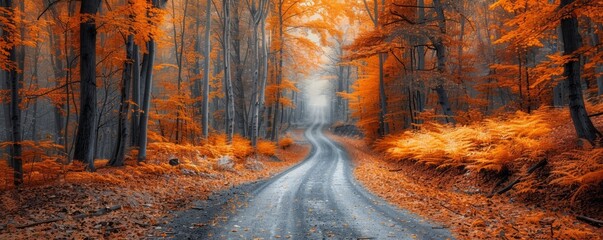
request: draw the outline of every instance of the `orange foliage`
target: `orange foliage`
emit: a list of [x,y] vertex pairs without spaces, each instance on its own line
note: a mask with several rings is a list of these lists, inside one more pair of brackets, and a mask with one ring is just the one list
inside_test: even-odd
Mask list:
[[150,143],[148,147],[148,156],[149,162],[156,163],[164,163],[173,158],[177,158],[182,161],[196,161],[203,158],[218,158],[224,156],[232,156],[238,159],[242,159],[253,153],[253,149],[249,140],[237,135],[234,136],[232,145],[227,144],[227,140],[224,134],[210,136],[208,140],[200,145],[184,144],[183,145],[170,142],[158,142]]
[[[134,161],[127,161],[126,166],[119,168],[103,168],[94,173],[82,171],[83,165],[76,162],[66,167],[67,172],[59,183],[55,181],[36,187],[24,186],[25,191],[20,191],[17,199],[15,191],[0,191],[0,226],[7,228],[0,231],[0,239],[98,238],[135,239],[152,236],[161,237],[164,233],[154,229],[162,219],[174,211],[189,209],[194,201],[205,199],[211,192],[223,190],[239,184],[256,181],[273,175],[302,160],[310,151],[309,146],[296,145],[286,151],[278,150],[276,154],[282,157],[283,161],[268,161],[266,157],[257,158],[265,168],[252,170],[246,168],[242,163],[235,166],[236,172],[212,170],[210,161],[199,161],[195,163],[183,163],[174,167],[165,163],[159,164],[142,163],[137,165]],[[122,205],[121,209],[112,213],[82,220],[66,218],[57,224],[53,223],[43,224],[25,229],[17,229],[13,227],[39,220],[55,218],[57,212],[64,211],[69,215],[89,212],[114,205]],[[0,172],[4,169],[5,161],[1,161]],[[104,226],[109,222],[112,226]]]
[[506,119],[490,119],[467,126],[456,127],[431,123],[432,127],[428,130],[414,131],[408,131],[401,135],[387,137],[376,144],[377,148],[387,153],[388,158],[398,160],[410,160],[438,167],[463,167],[480,171],[487,170],[499,172],[512,166],[515,161],[527,161],[540,159],[550,150],[554,147],[551,143],[551,127],[545,116],[553,115],[555,110],[540,109],[531,115],[519,112]]
[[[22,150],[23,170],[23,176],[25,184],[32,184],[39,183],[58,178],[64,171],[64,164],[58,160],[63,158],[62,157],[54,154],[63,148],[61,145],[56,144],[51,141],[21,141]],[[8,161],[0,159],[0,173],[3,177],[0,181],[0,189],[6,189],[12,187],[13,179],[13,169],[8,167]],[[13,142],[0,142],[0,148],[9,147]]]
[[279,147],[283,149],[285,149],[291,146],[294,142],[294,140],[290,137],[283,137],[278,143]]
[[268,156],[274,156],[276,152],[277,147],[275,143],[271,141],[261,140],[257,142],[257,152],[260,154]]
[[[599,239],[603,232],[599,229],[577,221],[574,216],[560,211],[564,208],[559,202],[551,203],[547,206],[540,205],[536,206],[520,201],[517,195],[509,196],[503,195],[490,198],[485,196],[489,191],[491,186],[482,184],[482,175],[471,172],[459,172],[455,173],[456,169],[436,170],[419,165],[406,162],[395,162],[384,160],[380,153],[374,151],[361,139],[337,136],[329,136],[342,144],[349,153],[356,166],[354,174],[360,182],[374,193],[392,203],[402,208],[432,220],[451,230],[455,238],[462,239],[496,239],[502,236],[509,239]],[[541,194],[535,198],[541,200],[545,196]],[[549,190],[558,188],[550,185]]]
[[8,162],[8,161],[4,159],[0,159],[0,189],[5,189],[12,185],[13,180],[12,176],[13,172],[12,168],[9,167]]
[[551,183],[563,186],[579,186],[572,196],[571,201],[573,203],[578,195],[582,192],[590,188],[597,188],[603,181],[603,149],[593,149],[591,150],[576,150],[564,153],[555,157],[553,168],[553,179]]

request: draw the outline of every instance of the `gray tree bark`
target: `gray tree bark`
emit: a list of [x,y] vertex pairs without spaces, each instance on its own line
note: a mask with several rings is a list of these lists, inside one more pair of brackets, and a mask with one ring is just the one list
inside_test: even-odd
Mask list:
[[224,68],[224,83],[226,98],[226,128],[227,140],[230,145],[234,136],[235,114],[234,97],[232,81],[231,82],[230,55],[230,24],[231,26],[230,17],[230,0],[223,0],[224,21],[223,32],[223,40]]
[[140,58],[139,47],[135,42],[132,51],[133,58],[132,73],[132,98],[131,102],[133,103],[132,106],[131,126],[130,127],[131,131],[130,136],[130,146],[138,146],[140,115],[140,106],[141,100],[140,96],[141,88],[141,81]]
[[265,15],[267,0],[252,0],[250,8],[250,14],[252,17],[252,24],[253,30],[251,44],[252,42],[253,60],[253,71],[254,95],[252,113],[251,134],[250,134],[252,146],[256,148],[259,134],[259,119],[260,109],[263,104],[263,98],[264,86],[265,79],[260,80],[260,72],[262,72],[263,67],[260,62],[259,33],[259,27],[265,20]]
[[444,76],[446,72],[446,63],[447,59],[446,54],[446,47],[443,41],[443,37],[446,33],[446,19],[444,14],[444,10],[440,0],[433,0],[434,9],[437,15],[438,21],[438,27],[440,31],[440,35],[436,36],[431,36],[430,39],[436,50],[437,62],[437,68],[439,75],[437,79],[436,78],[437,84],[435,88],[438,97],[438,101],[442,108],[444,115],[447,116],[446,121],[453,123],[455,122],[447,94],[446,88],[444,86],[445,81]]
[[[39,68],[40,56],[41,46],[38,45],[34,47],[33,64],[32,83],[36,86],[36,90],[40,89],[39,88]],[[38,145],[39,141],[38,132],[38,111],[39,107],[38,101],[39,99],[35,98],[33,103],[32,124],[32,139],[34,144]],[[40,157],[37,152],[33,160],[38,161]]]
[[203,85],[203,92],[202,121],[202,125],[203,137],[207,140],[209,133],[209,94],[210,88],[209,84],[210,78],[210,67],[211,45],[211,4],[212,4],[211,0],[207,0],[206,11],[205,35],[204,37],[205,41],[204,52],[205,50],[204,62]]
[[274,108],[274,113],[272,123],[271,140],[278,141],[280,130],[279,126],[281,121],[281,104],[280,99],[282,95],[281,86],[282,81],[283,77],[283,68],[284,46],[284,29],[283,22],[284,24],[283,14],[284,0],[280,0],[278,3],[278,37],[280,46],[279,47],[277,58],[276,86],[277,86],[276,96],[276,100]]
[[[10,103],[1,103],[2,111],[2,115],[3,125],[4,129],[12,129],[10,113],[11,109],[10,107]],[[0,70],[0,88],[6,90],[10,90],[9,72],[2,70]],[[1,137],[0,141],[7,141],[7,142],[12,140],[12,136],[10,131],[4,131],[0,136]],[[6,151],[10,153],[10,146],[6,147]],[[7,159],[9,166],[11,163],[10,159]],[[0,30],[0,36],[4,35]],[[2,149],[0,149],[0,152],[4,153]],[[0,4],[4,4],[4,2],[0,2]]]
[[245,65],[244,58],[247,58],[242,55],[241,48],[241,39],[242,35],[240,29],[240,20],[239,13],[240,1],[233,1],[231,11],[232,15],[231,28],[231,44],[233,55],[232,62],[234,66],[234,89],[233,87],[235,102],[235,109],[236,131],[246,137],[248,136],[247,121],[247,113],[246,96],[245,85],[243,81],[244,65]]
[[[571,116],[578,137],[583,138],[594,144],[600,141],[602,136],[600,132],[596,129],[591,121],[585,108],[581,85],[581,69],[580,56],[573,56],[572,60],[565,64],[565,76],[567,76],[569,97],[569,104]],[[578,20],[574,12],[569,13],[569,15],[561,19],[561,29],[564,46],[564,55],[575,55],[577,50],[582,46],[582,40],[578,27]],[[560,7],[561,9],[575,2],[575,0],[561,0]]]
[[[155,57],[155,39],[152,37],[149,41],[147,47],[148,49],[146,65],[145,67],[143,63],[144,69],[144,80],[145,84],[144,91],[144,96],[142,100],[142,111],[139,126],[139,151],[137,159],[140,162],[146,161],[147,154],[148,128],[148,123],[151,99],[152,86],[153,80],[153,69]],[[153,7],[158,8],[163,8],[167,0],[153,0]]]
[[[60,57],[62,53],[60,43],[60,37],[58,34],[54,34],[51,28],[48,26],[49,42],[49,51],[54,53],[50,55],[50,59],[55,79],[55,87],[59,87],[61,84],[61,80],[65,78],[65,72],[64,68],[63,61]],[[63,134],[64,119],[63,112],[65,107],[65,103],[57,102],[54,107],[53,110],[55,125],[54,124],[55,130],[55,142],[58,143],[62,142]],[[45,0],[46,6],[48,4]],[[53,14],[54,16],[54,11],[51,11]]]
[[[266,16],[268,13],[266,12],[261,22],[261,33],[262,37],[261,39],[262,45],[261,52],[262,56],[261,60],[262,70],[260,80],[261,82],[259,96],[260,106],[257,123],[258,129],[257,128],[258,135],[258,139],[263,125],[264,119],[264,114],[266,106],[265,101],[265,92],[269,73],[268,70],[268,42],[266,32]],[[265,4],[267,5],[270,3],[268,2]]]
[[[19,107],[21,103],[21,98],[19,91],[23,88],[22,81],[19,81],[19,66],[21,66],[19,54],[24,54],[23,49],[19,52],[17,50],[17,46],[12,46],[8,51],[8,59],[11,65],[9,70],[6,73],[7,78],[10,89],[11,102],[10,103],[10,112],[11,138],[12,142],[11,146],[10,163],[14,171],[14,186],[20,186],[23,182],[22,144],[21,146],[22,136],[21,115],[21,111]],[[5,0],[3,3],[3,7],[8,8],[11,15],[8,20],[14,24],[16,23],[16,7],[12,0]],[[14,44],[13,33],[7,32],[3,32],[3,36]]]
[[126,45],[126,59],[124,63],[124,68],[122,76],[121,93],[119,110],[117,139],[115,143],[114,153],[108,164],[112,166],[123,166],[127,147],[126,143],[128,135],[128,130],[127,121],[130,108],[129,102],[130,98],[131,81],[133,73],[133,61],[134,35],[127,36]]
[[[97,96],[96,81],[96,38],[97,32],[94,18],[88,18],[80,24],[80,112],[77,133],[75,143],[74,159],[84,162],[87,166],[87,171],[94,171],[94,150],[96,135],[96,128],[97,106],[96,100]],[[93,16],[97,13],[100,6],[100,0],[82,0],[81,4],[80,13],[84,15]]]

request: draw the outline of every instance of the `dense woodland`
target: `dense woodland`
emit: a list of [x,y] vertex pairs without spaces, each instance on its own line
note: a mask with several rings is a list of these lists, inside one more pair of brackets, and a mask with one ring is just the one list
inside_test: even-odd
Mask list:
[[[78,164],[89,171],[95,171],[95,160],[105,159],[108,166],[122,166],[128,161],[167,161],[195,151],[210,151],[203,156],[230,154],[243,144],[255,149],[262,145],[292,141],[284,134],[304,120],[317,96],[326,96],[334,126],[354,124],[361,129],[365,138],[393,161],[409,160],[440,168],[459,167],[498,174],[518,172],[524,166],[547,160],[553,168],[549,183],[572,187],[572,201],[587,189],[599,189],[603,180],[603,161],[601,125],[603,84],[603,1],[599,0],[311,0],[44,0],[34,1],[0,0],[0,95],[2,127],[0,132],[3,186],[9,187],[46,178],[64,170],[64,166]],[[327,82],[323,93],[308,93],[319,80]],[[221,145],[230,146],[223,150],[209,150]],[[566,156],[557,161],[553,156]]]
[[329,21],[342,18],[342,13],[332,13],[331,8],[342,9],[342,3],[289,1],[270,2],[266,0],[240,1],[74,1],[2,1],[2,82],[3,156],[15,170],[14,183],[18,185],[23,181],[23,164],[51,160],[66,164],[74,160],[86,163],[88,171],[94,171],[94,159],[109,159],[110,166],[122,166],[127,155],[142,161],[147,160],[149,143],[170,143],[174,145],[201,145],[213,135],[224,135],[230,145],[235,135],[249,139],[255,148],[260,138],[279,142],[279,136],[300,118],[304,110],[298,82],[318,66],[315,60],[322,49],[311,37],[325,44],[338,32]]

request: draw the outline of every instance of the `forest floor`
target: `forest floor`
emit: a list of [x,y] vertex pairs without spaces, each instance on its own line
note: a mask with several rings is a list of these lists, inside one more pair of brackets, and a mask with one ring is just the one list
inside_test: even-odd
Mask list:
[[599,220],[603,215],[600,197],[595,196],[588,201],[571,204],[567,197],[551,196],[555,194],[565,194],[559,191],[543,191],[536,193],[522,193],[512,190],[504,194],[488,197],[498,181],[497,177],[456,168],[440,169],[406,161],[399,162],[387,161],[383,155],[375,151],[360,138],[330,134],[329,137],[340,143],[349,153],[356,166],[354,174],[359,181],[373,193],[402,208],[448,227],[457,239],[603,239],[603,229],[592,226],[576,219],[579,213]]
[[42,184],[0,191],[0,239],[96,239],[103,238],[134,239],[160,237],[165,236],[161,226],[170,220],[174,212],[190,208],[196,201],[206,199],[211,193],[268,178],[296,164],[305,158],[310,153],[310,147],[301,130],[296,130],[291,133],[296,143],[285,149],[278,149],[276,155],[278,159],[261,156],[250,164],[249,160],[236,160],[232,170],[204,169],[200,172],[174,167],[167,169],[163,166],[154,166],[150,164],[138,166],[133,165],[122,168],[101,168],[95,173],[87,173],[76,177],[68,175]]

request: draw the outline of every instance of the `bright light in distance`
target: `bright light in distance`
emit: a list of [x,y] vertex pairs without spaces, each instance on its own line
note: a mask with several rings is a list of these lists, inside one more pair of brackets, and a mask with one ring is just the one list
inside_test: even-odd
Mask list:
[[329,91],[329,82],[326,80],[310,80],[305,82],[306,85],[305,90],[306,103],[313,108],[323,108],[328,106],[329,102],[329,96],[327,95]]

